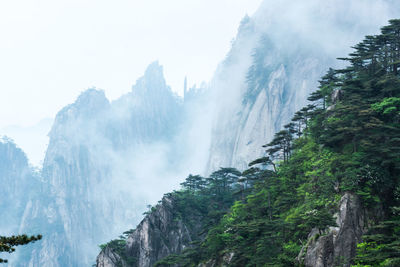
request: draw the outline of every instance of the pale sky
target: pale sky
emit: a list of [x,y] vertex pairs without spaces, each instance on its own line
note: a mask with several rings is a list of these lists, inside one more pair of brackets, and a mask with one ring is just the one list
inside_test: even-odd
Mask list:
[[231,41],[235,36],[241,19],[247,14],[253,14],[262,0],[22,0],[0,0],[0,128],[10,125],[29,126],[47,117],[54,117],[62,107],[74,101],[80,92],[90,87],[103,88],[110,99],[114,99],[129,91],[135,82],[143,73],[147,65],[157,59],[163,65],[167,82],[176,92],[182,92],[184,76],[188,76],[189,85],[209,80],[218,64],[229,50]]

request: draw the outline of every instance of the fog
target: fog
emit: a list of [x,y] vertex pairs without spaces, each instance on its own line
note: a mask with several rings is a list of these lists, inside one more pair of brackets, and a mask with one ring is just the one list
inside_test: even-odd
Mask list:
[[253,14],[261,0],[193,0],[189,1],[175,0],[152,0],[148,1],[128,0],[105,1],[101,0],[18,0],[0,2],[0,59],[0,69],[1,75],[0,86],[2,94],[8,96],[0,98],[0,129],[9,125],[28,126],[37,123],[44,118],[53,118],[62,107],[74,101],[81,91],[94,86],[104,89],[109,99],[115,99],[128,92],[131,86],[150,62],[158,59],[165,64],[166,75],[173,90],[182,94],[184,76],[189,75],[189,84],[200,83],[211,78],[215,67],[229,49],[230,41],[234,36],[240,19],[246,14]]
[[50,130],[53,123],[53,119],[47,118],[42,120],[36,124],[25,127],[21,126],[15,125],[8,126],[0,129],[0,134],[5,136],[12,137],[13,141],[21,147],[27,155],[32,166],[40,168],[42,165],[44,157],[49,141],[47,136]]
[[[145,74],[144,81],[140,79],[131,92],[114,101],[107,100],[110,106],[105,108],[100,104],[103,113],[95,114],[97,107],[92,109],[87,117],[83,116],[77,126],[73,126],[73,117],[68,117],[68,124],[60,132],[68,137],[68,144],[83,145],[89,147],[93,169],[98,164],[109,171],[103,182],[95,186],[94,192],[105,199],[118,200],[119,205],[123,205],[124,214],[120,221],[124,225],[138,222],[147,204],[156,204],[163,194],[179,188],[179,185],[189,173],[206,175],[220,167],[226,167],[223,160],[218,162],[219,153],[232,153],[231,148],[219,147],[219,151],[212,150],[212,143],[220,147],[219,140],[229,138],[232,128],[236,126],[235,114],[241,112],[242,98],[247,89],[246,76],[248,69],[252,63],[252,53],[260,44],[262,37],[266,36],[273,43],[269,60],[280,60],[279,55],[286,52],[292,53],[315,50],[315,57],[320,57],[337,66],[335,57],[345,56],[350,50],[350,46],[361,40],[364,35],[377,33],[380,27],[397,14],[398,10],[392,8],[391,1],[354,1],[350,2],[335,0],[321,2],[316,0],[298,1],[265,1],[247,24],[241,26],[237,37],[233,40],[231,50],[217,69],[213,78],[199,89],[193,88],[185,98],[176,94],[166,83],[164,76],[159,73]],[[257,146],[261,146],[265,140],[258,140]],[[135,117],[133,124],[129,125],[131,117]],[[210,159],[215,160],[217,164],[210,163]],[[74,155],[63,155],[72,159]],[[106,124],[107,119],[114,123]],[[66,128],[70,134],[63,133]],[[190,98],[190,92],[195,96]]]
[[[346,57],[351,51],[351,47],[361,41],[365,35],[377,34],[382,26],[386,25],[389,19],[400,17],[400,8],[395,1],[346,1],[338,0],[318,1],[314,0],[292,1],[288,0],[274,1],[265,0],[251,18],[246,20],[232,44],[232,48],[225,59],[219,66],[209,85],[211,93],[210,104],[214,109],[212,137],[209,160],[207,170],[211,171],[221,166],[234,166],[245,169],[248,161],[262,155],[263,151],[261,146],[270,141],[275,131],[279,131],[281,126],[289,121],[293,113],[305,105],[308,94],[317,89],[319,79],[330,68],[344,67],[345,62],[336,60],[337,57]],[[249,68],[257,61],[264,72],[255,82],[255,88],[249,88],[246,78]],[[268,104],[264,111],[256,110],[262,103],[258,102],[258,107],[252,106],[254,102],[243,106],[244,99],[248,92],[257,92],[254,101],[258,100]],[[255,59],[254,54],[257,49],[262,51],[263,55]]]
[[[183,82],[169,85],[168,60],[152,63],[142,70],[132,89],[119,92],[119,96],[107,98],[107,91],[96,89],[85,91],[57,114],[50,135],[50,142],[43,165],[43,180],[48,189],[45,201],[39,197],[37,206],[26,212],[26,223],[35,208],[42,211],[43,228],[54,218],[47,205],[57,211],[57,222],[71,244],[84,244],[87,261],[94,258],[98,250],[95,245],[108,241],[128,229],[134,228],[142,218],[148,204],[155,205],[164,194],[180,188],[179,184],[190,174],[201,174],[206,176],[220,167],[235,167],[242,169],[252,160],[262,153],[262,147],[281,124],[288,120],[294,111],[305,103],[307,94],[316,89],[319,77],[331,66],[336,67],[342,65],[334,58],[347,56],[353,46],[366,35],[378,33],[379,28],[385,25],[389,19],[400,15],[400,8],[394,1],[358,0],[354,1],[334,0],[321,1],[313,0],[265,0],[254,16],[243,18],[236,37],[230,42],[231,48],[219,65],[208,70],[214,74],[199,86],[192,86],[182,95],[176,87],[183,86]],[[268,71],[255,78],[255,88],[249,88],[248,77],[249,69],[257,61]],[[260,95],[275,106],[267,107],[270,113],[266,114],[255,108]],[[245,99],[252,90],[256,91],[254,103]],[[49,242],[55,247],[60,241],[48,235]],[[255,53],[256,49],[264,49],[261,57]],[[148,53],[161,42],[148,47]],[[261,128],[264,132],[258,135]]]

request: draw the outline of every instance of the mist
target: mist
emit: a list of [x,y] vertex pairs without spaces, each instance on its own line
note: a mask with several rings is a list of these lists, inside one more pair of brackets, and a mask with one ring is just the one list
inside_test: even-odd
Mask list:
[[[109,103],[90,109],[90,124],[86,120],[76,126],[68,125],[68,130],[72,130],[68,137],[75,136],[72,143],[83,144],[89,148],[90,160],[95,164],[101,162],[100,166],[107,170],[107,175],[92,189],[97,198],[95,202],[117,203],[121,212],[113,218],[113,230],[101,239],[106,240],[139,222],[148,204],[154,205],[161,199],[163,194],[180,188],[179,184],[190,174],[207,175],[221,167],[233,166],[244,170],[247,162],[263,153],[261,146],[268,141],[296,109],[304,105],[306,96],[317,87],[318,78],[331,66],[340,65],[334,58],[348,54],[351,50],[350,46],[361,39],[363,35],[376,33],[396,12],[387,1],[354,1],[350,6],[334,1],[326,1],[322,4],[317,1],[264,1],[260,8],[252,18],[245,18],[238,30],[238,34],[225,60],[219,65],[212,80],[201,88],[195,88],[187,92],[186,99],[176,94],[166,83],[162,68],[156,63],[151,64],[144,77],[139,79],[131,92],[112,102],[103,99],[99,102]],[[244,155],[239,139],[240,135],[238,126],[242,121],[236,114],[247,111],[241,102],[248,88],[246,77],[248,70],[253,63],[253,51],[261,45],[265,37],[269,40],[271,52],[266,55],[265,64],[274,64],[282,59],[282,53],[293,54],[305,50],[323,63],[312,63],[311,68],[318,69],[308,80],[308,85],[298,92],[290,104],[295,106],[287,110],[281,118],[273,118],[264,126],[270,128],[267,134],[250,141],[256,149]],[[129,126],[131,117],[140,118]],[[79,129],[84,135],[77,135],[75,129]],[[95,114],[95,109],[101,109],[101,114]],[[282,121],[280,125],[275,123],[274,119]],[[233,145],[225,142],[231,138]],[[281,103],[283,108],[290,103]],[[75,123],[74,118],[69,118],[71,123]]]
[[[59,266],[54,256],[66,251],[71,253],[71,259],[61,259],[68,262],[77,259],[86,264],[91,263],[99,250],[97,245],[109,241],[128,229],[133,229],[140,221],[150,205],[156,205],[165,193],[180,189],[180,185],[189,174],[198,174],[206,176],[222,167],[234,167],[244,171],[248,162],[264,154],[262,146],[270,141],[274,133],[289,121],[295,111],[306,104],[308,94],[317,89],[319,78],[331,67],[339,67],[346,63],[337,61],[336,57],[345,57],[351,50],[351,46],[362,40],[363,36],[376,33],[390,19],[400,15],[400,8],[394,1],[384,0],[377,1],[311,0],[295,1],[291,0],[265,0],[254,15],[244,17],[232,42],[230,50],[215,70],[212,78],[207,82],[185,89],[183,95],[177,93],[180,89],[170,87],[164,74],[163,62],[152,62],[130,90],[112,99],[106,98],[106,91],[94,88],[82,92],[73,103],[66,106],[58,112],[49,135],[49,143],[43,163],[40,182],[35,185],[38,192],[24,208],[20,232],[34,231],[43,232],[46,239],[45,245],[33,252],[31,261],[37,261],[48,266]],[[69,241],[59,245],[63,239]],[[36,155],[34,162],[39,162]]]
[[[44,186],[49,186],[49,195],[44,199],[39,195],[36,205],[30,205],[24,213],[29,214],[23,220],[21,232],[31,232],[31,224],[40,224],[35,230],[44,234],[49,241],[47,246],[56,246],[59,238],[52,232],[48,232],[48,224],[64,228],[63,232],[73,245],[79,239],[80,247],[85,246],[85,262],[90,262],[98,252],[98,245],[107,241],[138,224],[150,205],[156,205],[165,193],[180,189],[180,184],[191,173],[203,173],[207,161],[210,136],[210,124],[203,119],[212,116],[203,109],[206,98],[205,88],[194,88],[186,91],[184,98],[174,93],[165,81],[162,67],[155,61],[146,70],[143,77],[139,78],[130,92],[113,101],[107,99],[103,90],[91,89],[85,91],[71,104],[62,109],[57,115],[49,135],[50,141],[43,164],[42,177]],[[50,206],[41,212],[40,216],[34,215],[40,206]],[[203,118],[192,120],[203,113]]]
[[[276,1],[265,0],[251,18],[244,18],[238,32],[237,36],[232,43],[232,48],[225,59],[218,67],[209,85],[211,93],[210,101],[214,116],[210,120],[214,122],[212,128],[213,134],[207,168],[208,173],[222,166],[234,166],[243,170],[250,160],[262,156],[264,152],[261,146],[271,141],[274,133],[278,131],[288,122],[296,111],[307,104],[307,96],[318,87],[318,81],[330,67],[335,68],[343,67],[346,63],[335,58],[346,57],[352,50],[351,46],[361,41],[365,35],[377,34],[380,28],[390,20],[400,15],[400,8],[395,1],[356,0],[351,2],[338,0],[319,1],[315,0],[295,1],[286,0]],[[247,76],[251,67],[258,65],[260,73],[266,78],[260,78],[250,85]],[[247,95],[253,95],[254,101],[245,101]],[[256,51],[261,51],[263,55],[258,55]]]
[[29,159],[30,164],[34,167],[41,168],[48,144],[49,140],[48,138],[48,134],[51,128],[53,121],[50,117],[42,120],[36,124],[26,127],[18,126],[18,125],[3,127],[5,128],[0,129],[0,134],[8,137],[13,139],[16,144],[23,149]]

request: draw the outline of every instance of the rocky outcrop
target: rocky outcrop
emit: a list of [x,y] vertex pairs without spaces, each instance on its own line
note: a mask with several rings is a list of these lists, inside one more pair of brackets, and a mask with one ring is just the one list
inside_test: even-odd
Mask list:
[[[189,128],[180,124],[183,114],[182,99],[177,98],[166,84],[161,67],[158,63],[151,64],[143,77],[138,80],[131,92],[110,103],[102,91],[90,90],[82,94],[75,103],[66,107],[58,114],[50,134],[50,140],[39,188],[28,202],[21,202],[23,216],[20,229],[27,232],[35,230],[44,235],[44,239],[27,255],[22,257],[27,263],[17,262],[16,266],[89,266],[97,253],[97,245],[115,236],[124,229],[138,222],[145,205],[157,200],[162,193],[170,191],[177,187],[182,173],[198,172],[190,167],[208,163],[209,172],[225,166],[244,168],[250,160],[258,157],[264,152],[262,147],[304,102],[308,93],[315,89],[321,75],[343,51],[337,52],[355,42],[348,36],[362,36],[378,25],[376,17],[386,22],[386,17],[381,14],[371,1],[362,5],[364,12],[355,12],[360,7],[356,3],[349,8],[347,0],[312,0],[304,2],[288,0],[277,1],[265,0],[254,16],[243,20],[230,52],[218,69],[210,85],[210,95],[199,109],[198,116],[189,118],[197,128]],[[171,220],[167,202],[165,207],[145,219],[128,241],[127,253],[146,266],[167,254],[178,252],[190,243],[193,233],[183,221]],[[114,264],[118,254],[109,249],[102,254],[101,261],[106,265]],[[2,177],[2,183],[7,184],[5,195],[19,186],[12,181]],[[191,166],[178,161],[186,157],[193,157]],[[198,150],[204,151],[198,158],[192,156]],[[326,28],[340,29],[332,34]],[[330,35],[335,36],[335,43],[331,40]],[[387,8],[398,5],[386,4]],[[178,133],[181,127],[184,134]],[[187,110],[193,109],[192,103]],[[187,138],[188,132],[193,139]]]
[[174,217],[174,203],[172,198],[164,197],[161,204],[156,209],[139,224],[136,230],[127,240],[127,254],[137,260],[137,266],[144,266],[142,267],[152,266],[157,261],[173,253],[179,253],[192,242],[192,235],[188,228],[182,220]]
[[[155,202],[163,192],[151,199],[150,195],[154,193],[151,183],[143,182],[143,178],[164,180],[165,184],[169,183],[163,168],[159,170],[166,176],[159,175],[153,171],[163,167],[164,158],[171,158],[170,163],[174,163],[172,154],[177,145],[172,145],[172,140],[180,120],[182,103],[165,83],[162,66],[155,62],[148,67],[144,76],[139,79],[131,92],[110,103],[102,90],[88,89],[80,95],[74,103],[67,106],[58,113],[49,136],[50,140],[41,174],[42,184],[30,202],[22,209],[24,215],[20,224],[23,232],[39,231],[43,236],[43,240],[35,246],[16,262],[17,266],[41,266],[46,267],[69,266],[90,266],[98,252],[98,245],[112,238],[125,229],[140,221],[142,212],[147,204]],[[160,185],[160,190],[170,191],[171,187]],[[161,163],[155,162],[155,156]],[[159,152],[160,146],[164,155]]]
[[3,137],[0,140],[0,197],[0,213],[2,217],[0,221],[0,230],[2,235],[14,234],[19,232],[19,224],[23,216],[24,210],[29,202],[29,198],[33,195],[32,188],[37,189],[41,184],[36,173],[29,167],[28,160],[24,152],[10,139]]
[[109,247],[107,247],[101,251],[97,258],[97,267],[112,267],[119,266],[123,267],[127,266],[127,265],[123,259]]
[[342,197],[340,201],[338,214],[336,216],[337,227],[331,227],[327,232],[320,236],[319,235],[319,231],[315,229],[310,233],[308,243],[302,250],[298,258],[300,262],[303,262],[306,267],[325,267],[342,266],[349,267],[356,254],[356,245],[362,241],[362,236],[366,228],[365,222],[366,218],[365,212],[358,196],[352,193],[345,193]]
[[[187,132],[195,133],[193,139],[181,138],[192,151],[201,150],[205,153],[197,162],[207,161],[206,174],[223,167],[230,166],[245,170],[247,163],[264,154],[262,146],[271,140],[275,132],[279,131],[290,119],[295,112],[306,104],[308,94],[317,88],[320,77],[331,67],[335,67],[336,57],[349,51],[351,45],[364,35],[378,29],[378,26],[387,21],[385,17],[373,11],[378,7],[371,1],[357,1],[350,9],[347,0],[328,0],[323,2],[316,0],[298,2],[290,0],[275,1],[265,0],[254,16],[243,19],[236,37],[233,41],[231,50],[217,69],[213,78],[207,87],[206,101],[190,119],[197,128],[186,128]],[[130,241],[129,253],[146,266],[169,251],[176,251],[165,240],[174,239],[170,236],[164,240],[161,236],[167,235],[151,218],[147,217]],[[183,243],[179,239],[186,235],[182,225],[178,227],[182,232],[173,232],[179,237],[174,244],[181,248]],[[383,1],[385,8],[391,9],[396,5]],[[144,79],[136,86],[150,84],[151,80]],[[368,17],[359,12],[360,9],[368,11]],[[139,134],[143,127],[133,130]],[[194,170],[185,166],[187,173]],[[146,91],[138,90],[138,95]],[[194,144],[202,144],[194,149]],[[130,135],[121,135],[122,139]],[[135,97],[128,100],[135,101]],[[117,102],[123,106],[124,102]]]
[[159,205],[158,205],[142,220],[133,233],[129,235],[126,241],[125,252],[123,255],[119,255],[108,246],[104,248],[97,258],[97,267],[101,267],[105,266],[116,267],[118,262],[122,263],[121,259],[129,259],[131,263],[127,266],[133,266],[148,267],[152,266],[159,260],[172,254],[178,254],[191,245],[192,241],[198,238],[201,227],[201,217],[196,218],[195,211],[191,216],[193,221],[199,222],[194,225],[189,225],[185,219],[178,215],[176,201],[173,196],[169,195],[164,197]]
[[228,253],[225,253],[219,260],[211,259],[204,263],[201,263],[197,266],[200,267],[225,267],[230,266],[230,265],[235,254],[232,252]]
[[[339,67],[336,56],[350,52],[350,47],[365,35],[378,30],[378,25],[386,23],[381,14],[374,12],[374,8],[384,10],[388,13],[399,13],[399,8],[391,1],[353,1],[351,7],[346,0],[328,0],[324,1],[312,0],[299,2],[288,0],[275,1],[265,0],[255,14],[250,18],[246,17],[243,21],[231,50],[216,72],[211,83],[211,88],[214,93],[212,101],[215,102],[210,151],[207,170],[209,174],[223,166],[229,166],[245,170],[248,162],[263,155],[264,151],[262,146],[272,140],[274,134],[279,131],[288,123],[295,112],[307,104],[307,96],[318,88],[318,80],[325,74],[329,67]],[[366,10],[370,15],[366,16],[358,10]]]

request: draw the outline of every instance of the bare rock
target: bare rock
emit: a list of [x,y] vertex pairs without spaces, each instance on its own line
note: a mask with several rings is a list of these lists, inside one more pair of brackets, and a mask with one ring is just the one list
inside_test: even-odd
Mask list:
[[97,264],[96,266],[99,267],[110,267],[121,266],[123,267],[128,266],[125,263],[118,254],[115,253],[111,248],[107,247],[106,248],[102,250],[100,254],[98,255],[96,260]]
[[[125,252],[120,255],[104,248],[97,258],[97,267],[114,267],[121,266],[121,263],[126,264],[122,266],[133,266],[148,267],[152,266],[158,261],[172,254],[179,254],[186,248],[190,246],[192,241],[197,238],[201,227],[200,219],[194,210],[190,220],[197,222],[195,225],[189,225],[187,221],[177,216],[177,206],[176,199],[170,195],[165,195],[160,204],[155,207],[141,222],[133,233],[128,236],[125,248]],[[129,260],[124,262],[124,258]]]
[[356,245],[362,241],[362,236],[365,230],[365,212],[361,205],[359,197],[352,193],[345,193],[340,200],[339,211],[337,215],[337,227],[331,227],[324,235],[319,236],[318,231],[314,230],[310,233],[307,245],[303,248],[298,257],[299,261],[304,263],[305,267],[328,267],[339,266],[350,267],[353,259],[356,255]]

